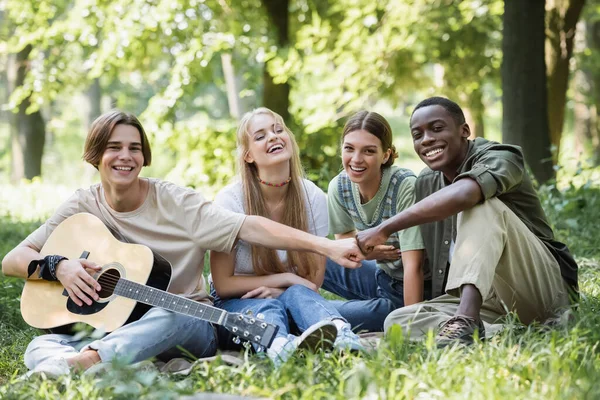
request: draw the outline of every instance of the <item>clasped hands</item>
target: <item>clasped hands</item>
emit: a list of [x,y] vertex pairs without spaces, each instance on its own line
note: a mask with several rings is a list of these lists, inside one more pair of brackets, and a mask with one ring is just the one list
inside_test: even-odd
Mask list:
[[344,267],[353,269],[361,266],[360,260],[396,260],[400,258],[401,254],[399,249],[389,245],[385,245],[388,236],[375,227],[364,231],[358,232],[354,238],[347,238],[334,241],[333,248],[328,256],[333,260],[337,262]]
[[389,236],[376,227],[374,227],[357,233],[355,237],[358,246],[365,259],[374,260],[398,260],[401,256],[401,251],[393,246],[385,244]]

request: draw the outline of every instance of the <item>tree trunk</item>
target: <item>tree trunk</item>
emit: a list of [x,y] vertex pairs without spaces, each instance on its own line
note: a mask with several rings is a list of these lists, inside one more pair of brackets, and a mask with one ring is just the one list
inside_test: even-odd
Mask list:
[[543,183],[554,177],[554,171],[551,160],[550,141],[548,125],[546,71],[544,56],[545,35],[544,30],[544,0],[505,0],[504,23],[502,44],[503,58],[501,70],[502,84],[503,122],[502,126],[503,142],[521,146],[526,160],[538,182]]
[[226,85],[227,96],[230,115],[232,118],[239,119],[241,115],[240,102],[236,85],[236,79],[234,67],[232,63],[232,58],[230,53],[222,53],[221,56],[222,68]]
[[[37,176],[41,176],[41,164],[45,140],[45,124],[42,116],[39,110],[32,113],[27,113],[27,110],[31,104],[28,97],[19,104],[17,112],[13,112],[9,119],[11,128],[12,156],[12,180],[17,181],[24,178],[31,179]],[[26,75],[30,68],[28,57],[33,47],[29,45],[15,55],[11,56],[11,61],[9,64],[9,89],[11,93],[18,87],[24,83]]]
[[554,161],[557,161],[559,153],[565,114],[566,96],[569,78],[569,64],[572,56],[577,22],[581,14],[585,0],[547,0],[546,4],[547,18],[546,41],[546,63],[548,79],[548,104],[550,139],[555,150],[554,154]]
[[574,74],[573,84],[574,118],[575,157],[579,159],[585,158],[589,155],[587,150],[592,139],[592,126],[593,120],[592,116],[593,108],[587,104],[586,94],[590,92],[590,85],[584,72],[578,69]]
[[90,128],[92,122],[102,114],[101,99],[102,101],[102,93],[99,78],[95,78],[90,85],[87,90],[85,94],[88,102],[88,108],[86,116],[85,125],[86,130]]
[[[591,104],[591,114],[592,122],[590,135],[591,137],[593,160],[594,165],[600,165],[600,77],[600,72],[597,67],[597,62],[588,70],[584,71],[590,83],[590,90],[588,100]],[[592,20],[586,22],[586,43],[594,56],[600,56],[600,21],[596,20]]]
[[[263,105],[276,112],[282,116],[286,123],[290,124],[289,103],[290,85],[287,83],[276,84],[268,71],[268,61],[263,68]],[[270,22],[274,25],[277,35],[277,45],[280,50],[289,45],[289,34],[288,30],[289,22],[289,0],[263,0],[262,2],[266,9],[269,17]]]
[[468,106],[467,108],[472,122],[471,131],[471,135],[474,137],[485,137],[484,106],[482,98],[482,91],[479,89],[472,92],[469,96],[466,103]]

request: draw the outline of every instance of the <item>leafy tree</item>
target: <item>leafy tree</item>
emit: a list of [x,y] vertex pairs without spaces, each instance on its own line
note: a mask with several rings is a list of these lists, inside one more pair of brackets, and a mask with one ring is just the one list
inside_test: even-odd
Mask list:
[[501,0],[469,1],[446,0],[440,2],[422,1],[421,14],[426,16],[418,27],[415,27],[422,52],[429,63],[437,63],[443,67],[442,83],[440,90],[463,105],[466,112],[471,114],[474,124],[471,129],[476,136],[484,137],[484,86],[487,84],[495,87],[500,84],[500,76],[501,54],[500,50],[503,4]]
[[[26,41],[18,42],[13,38],[13,45],[4,49],[3,54],[7,59],[7,89],[10,94],[10,101],[6,107],[10,111],[9,120],[11,134],[12,180],[19,180],[25,178],[30,179],[41,175],[41,164],[45,138],[45,124],[39,108],[39,100],[33,93],[38,82],[38,78],[41,72],[38,67],[36,57],[40,52]],[[17,4],[10,4],[2,10],[3,27],[0,31],[1,38],[15,37],[21,27],[31,27],[40,22],[53,17],[53,10],[42,9],[36,10],[37,2],[29,1],[24,1]]]

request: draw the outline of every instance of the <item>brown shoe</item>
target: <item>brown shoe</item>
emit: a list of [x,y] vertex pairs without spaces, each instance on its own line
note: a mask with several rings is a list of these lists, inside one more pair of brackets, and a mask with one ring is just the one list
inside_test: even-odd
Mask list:
[[485,329],[482,321],[469,317],[460,315],[456,315],[441,325],[438,333],[435,339],[438,348],[442,348],[455,343],[459,343],[467,345],[471,345],[473,342],[473,337],[476,331],[480,340],[485,339]]

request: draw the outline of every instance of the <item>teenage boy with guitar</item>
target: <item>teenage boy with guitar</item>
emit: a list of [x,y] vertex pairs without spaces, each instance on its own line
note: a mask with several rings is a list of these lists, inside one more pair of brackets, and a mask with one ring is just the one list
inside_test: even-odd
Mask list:
[[[139,177],[140,170],[151,162],[151,152],[147,137],[141,124],[135,116],[116,110],[103,114],[93,123],[86,140],[83,158],[99,170],[101,182],[86,189],[80,189],[56,210],[53,216],[4,257],[1,268],[5,275],[33,279],[42,279],[60,282],[73,303],[80,307],[98,300],[101,286],[91,275],[102,268],[85,259],[66,259],[61,254],[41,256],[40,251],[55,228],[69,216],[83,212],[95,215],[111,230],[131,242],[145,245],[171,263],[173,271],[168,291],[203,302],[209,302],[202,273],[205,250],[230,252],[238,239],[269,248],[317,252],[349,268],[359,267],[362,256],[353,239],[341,242],[314,236],[261,217],[236,214],[212,204],[196,191],[156,179]],[[25,354],[25,364],[29,369],[53,375],[67,374],[71,369],[85,370],[98,362],[108,362],[118,355],[127,357],[131,363],[159,355],[168,357],[179,345],[197,357],[213,356],[217,348],[215,329],[209,322],[154,307],[138,320],[116,329],[101,339],[86,343],[71,334],[50,334],[39,336],[30,343]],[[81,234],[85,235],[86,227],[81,227]]]

